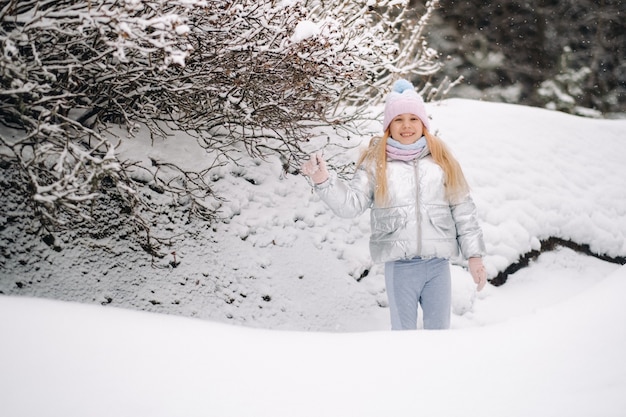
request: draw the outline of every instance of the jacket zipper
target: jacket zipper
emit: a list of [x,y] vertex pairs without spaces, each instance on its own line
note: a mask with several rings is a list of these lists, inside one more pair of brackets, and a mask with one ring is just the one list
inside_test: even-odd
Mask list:
[[416,213],[417,227],[416,229],[417,233],[416,239],[417,245],[417,256],[421,257],[422,253],[421,230],[421,225],[420,202],[420,198],[419,167],[419,160],[417,157],[414,161],[415,187],[416,196],[415,194]]

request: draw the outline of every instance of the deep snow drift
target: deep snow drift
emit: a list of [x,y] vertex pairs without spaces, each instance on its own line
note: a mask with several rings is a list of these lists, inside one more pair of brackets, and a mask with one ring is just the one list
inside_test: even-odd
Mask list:
[[516,416],[621,417],[626,407],[626,361],[622,360],[626,343],[626,310],[623,306],[623,295],[626,291],[626,266],[578,296],[516,319],[489,326],[446,331],[374,332],[343,334],[290,332],[250,329],[185,318],[52,301],[0,296],[0,331],[3,336],[0,393],[2,414],[9,416],[104,416],[218,416],[223,417],[296,416],[432,416]]

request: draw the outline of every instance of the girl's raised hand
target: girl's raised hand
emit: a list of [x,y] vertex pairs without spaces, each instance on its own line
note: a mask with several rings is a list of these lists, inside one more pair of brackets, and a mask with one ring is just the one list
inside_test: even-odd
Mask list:
[[324,182],[329,178],[329,174],[326,165],[326,163],[320,153],[316,153],[310,157],[308,161],[305,162],[301,165],[300,170],[303,175],[307,176],[311,179],[314,184],[320,184]]

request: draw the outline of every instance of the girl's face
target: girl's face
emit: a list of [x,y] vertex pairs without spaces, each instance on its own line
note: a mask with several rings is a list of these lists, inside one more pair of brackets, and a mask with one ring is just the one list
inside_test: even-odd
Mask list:
[[422,137],[423,133],[423,125],[420,119],[415,115],[408,113],[404,113],[394,118],[389,125],[391,137],[395,140],[405,145],[412,144]]

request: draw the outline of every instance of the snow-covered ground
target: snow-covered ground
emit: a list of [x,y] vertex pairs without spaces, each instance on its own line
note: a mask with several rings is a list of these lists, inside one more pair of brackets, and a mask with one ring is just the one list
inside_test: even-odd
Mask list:
[[[390,333],[382,267],[371,264],[367,251],[368,215],[352,220],[338,219],[311,193],[303,177],[282,176],[278,160],[265,163],[243,158],[238,165],[223,166],[214,177],[214,187],[228,197],[220,209],[226,221],[212,226],[193,222],[197,237],[172,241],[179,265],[173,269],[170,257],[151,262],[143,251],[129,251],[125,242],[111,236],[96,243],[67,238],[57,253],[41,242],[24,242],[13,249],[0,278],[0,358],[0,412],[13,416],[112,416],[208,415],[225,416],[413,415],[444,416],[623,416],[626,409],[626,309],[622,300],[626,284],[626,268],[562,248],[542,255],[528,267],[512,275],[505,285],[475,293],[469,274],[459,264],[453,267],[453,315],[451,331]],[[429,105],[435,127],[460,160],[473,190],[489,253],[485,261],[491,277],[551,236],[589,245],[592,251],[614,257],[626,255],[626,120],[592,120],[534,108],[455,99]],[[149,156],[200,167],[204,161],[191,142],[182,137],[148,148],[143,137],[122,144],[122,154],[149,165]],[[337,156],[329,149],[326,157],[343,160],[356,159],[358,148]],[[81,302],[69,303],[31,298],[26,296]]]

